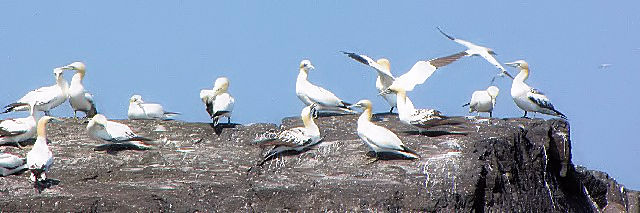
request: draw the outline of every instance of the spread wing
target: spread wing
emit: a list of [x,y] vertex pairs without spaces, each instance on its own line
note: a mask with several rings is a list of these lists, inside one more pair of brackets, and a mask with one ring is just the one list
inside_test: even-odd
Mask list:
[[397,78],[394,82],[391,87],[401,88],[407,91],[412,91],[416,85],[424,83],[438,68],[445,66],[467,55],[465,52],[460,52],[455,54],[439,58],[432,59],[428,61],[419,61],[406,73]]
[[349,57],[361,63],[369,66],[373,68],[377,71],[378,75],[381,79],[383,85],[390,85],[394,80],[394,78],[390,71],[385,67],[379,64],[375,61],[369,57],[365,55],[360,55],[355,53],[351,53],[342,51],[342,53],[346,54]]

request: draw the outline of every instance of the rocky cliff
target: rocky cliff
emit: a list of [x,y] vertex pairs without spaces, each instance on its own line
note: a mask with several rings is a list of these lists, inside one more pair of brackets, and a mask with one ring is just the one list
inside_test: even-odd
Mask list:
[[[256,124],[229,126],[217,134],[209,124],[174,121],[122,121],[142,135],[157,139],[159,143],[151,150],[112,149],[107,151],[94,151],[99,142],[88,138],[84,131],[84,124],[68,119],[63,123],[50,124],[48,128],[55,162],[49,173],[48,187],[39,194],[28,180],[28,172],[0,178],[0,210],[5,211],[155,211],[193,212],[197,210],[236,211],[350,211],[505,212],[589,212],[607,210],[625,210],[639,213],[640,196],[638,192],[624,188],[604,173],[574,166],[571,161],[571,147],[568,122],[561,120],[519,119],[454,118],[460,125],[435,127],[425,132],[400,123],[395,115],[381,114],[375,116],[380,124],[397,133],[407,146],[417,151],[422,157],[418,160],[402,160],[390,158],[371,163],[369,150],[355,134],[357,115],[320,117],[316,120],[324,137],[323,143],[296,155],[285,155],[267,162],[262,166],[255,166],[267,150],[250,144],[263,131],[302,125],[298,118],[285,118],[281,127],[271,124]],[[23,150],[6,146],[0,147],[0,151],[26,155],[31,146],[28,142]]]

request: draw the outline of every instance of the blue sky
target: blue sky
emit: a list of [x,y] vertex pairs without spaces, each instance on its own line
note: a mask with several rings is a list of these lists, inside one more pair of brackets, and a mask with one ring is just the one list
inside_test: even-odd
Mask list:
[[[233,120],[240,123],[277,122],[284,116],[297,116],[303,105],[295,95],[295,80],[301,59],[310,59],[316,68],[308,77],[311,81],[330,90],[343,99],[353,102],[364,98],[373,100],[375,111],[385,111],[389,108],[375,92],[375,71],[338,53],[343,50],[367,54],[374,58],[385,57],[391,60],[392,73],[398,75],[405,72],[417,61],[456,53],[465,49],[441,36],[435,29],[438,25],[451,35],[493,48],[502,63],[526,59],[531,67],[530,85],[545,91],[556,107],[570,118],[574,163],[607,172],[629,188],[640,189],[638,157],[640,153],[640,143],[634,133],[640,130],[638,102],[640,55],[640,1],[584,1],[580,2],[550,1],[531,3],[512,1],[473,1],[469,2],[431,1],[378,2],[374,1],[229,1],[111,1],[107,2],[73,1],[1,1],[0,6],[0,71],[2,76],[0,104],[8,104],[35,88],[53,84],[52,68],[83,60],[88,67],[84,86],[94,94],[100,112],[113,119],[125,119],[129,96],[139,94],[148,102],[162,103],[167,110],[181,112],[180,120],[207,122],[207,115],[198,96],[200,89],[211,88],[216,77],[227,76],[231,81],[230,91],[237,99]],[[439,70],[425,83],[409,94],[417,107],[438,109],[449,115],[467,115],[467,109],[459,106],[468,101],[473,90],[486,89],[495,69],[481,58],[466,58]],[[494,115],[498,117],[516,117],[522,115],[509,96],[510,81],[501,78],[496,85],[501,89]],[[73,116],[66,102],[52,112],[58,116]],[[24,113],[11,113],[0,117],[21,117]],[[600,64],[613,64],[605,69],[599,69]],[[70,81],[72,71],[64,76]]]

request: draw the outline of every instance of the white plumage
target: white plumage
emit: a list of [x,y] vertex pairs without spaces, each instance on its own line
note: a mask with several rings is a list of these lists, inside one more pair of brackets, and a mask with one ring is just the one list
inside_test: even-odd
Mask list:
[[115,143],[130,144],[136,146],[140,148],[147,148],[149,147],[143,143],[152,140],[138,135],[132,131],[130,127],[124,124],[106,120],[108,119],[102,114],[96,114],[89,122],[86,127],[87,134],[95,139],[108,142]]
[[35,138],[37,130],[37,123],[36,112],[32,107],[28,107],[31,108],[30,112],[30,116],[23,118],[19,118],[3,120],[0,121],[0,145],[11,143],[16,143],[19,147],[19,142],[20,142]]
[[274,157],[279,153],[290,150],[294,150],[299,152],[310,146],[312,146],[318,143],[322,140],[318,126],[315,123],[312,115],[316,105],[312,104],[311,106],[306,106],[301,112],[301,116],[304,126],[292,128],[281,132],[278,134],[267,133],[254,142],[257,144],[262,145],[276,145],[263,157],[263,161],[258,165],[260,165]]
[[0,176],[7,176],[23,170],[27,168],[27,165],[25,159],[12,154],[6,153],[0,153]]
[[404,90],[394,90],[397,96],[399,120],[404,123],[415,126],[425,128],[440,124],[437,122],[444,120],[445,118],[440,111],[433,109],[416,109]]
[[164,111],[163,106],[159,104],[153,103],[145,103],[140,95],[134,95],[129,99],[128,118],[134,120],[138,119],[145,120],[164,120],[171,119],[180,113],[168,112]]
[[357,122],[357,131],[358,135],[367,146],[378,155],[379,153],[388,152],[398,154],[410,159],[416,159],[420,156],[414,151],[405,146],[399,138],[391,131],[383,127],[376,125],[370,121],[372,116],[372,103],[368,100],[362,100],[353,105],[364,109],[364,112],[360,116]]
[[518,107],[525,111],[524,116],[522,117],[526,117],[528,111],[533,112],[537,112],[550,115],[558,116],[562,118],[566,119],[566,116],[554,108],[550,101],[543,93],[536,89],[531,87],[525,83],[529,75],[529,70],[528,63],[523,60],[519,60],[511,63],[506,63],[506,65],[514,67],[520,70],[519,74],[513,79],[511,90],[511,95],[514,101]]
[[439,28],[437,28],[445,37],[468,48],[465,52],[468,56],[480,56],[500,70],[502,74],[506,75],[513,79],[513,78],[499,62],[494,58],[496,57],[492,56],[497,54],[491,49],[486,47],[480,46],[470,42],[453,37],[445,33]]
[[492,116],[492,111],[494,107],[496,102],[496,98],[500,90],[495,86],[491,86],[486,89],[487,90],[473,91],[471,99],[468,104],[464,104],[469,106],[469,112],[488,112],[491,118]]
[[296,95],[305,105],[309,106],[313,104],[318,104],[317,109],[322,111],[343,112],[352,112],[348,107],[350,104],[344,101],[331,92],[321,87],[315,85],[308,81],[308,72],[312,69],[316,69],[309,60],[303,60],[300,64],[298,76],[296,82]]
[[200,97],[206,107],[206,110],[212,119],[214,124],[217,125],[220,118],[223,117],[227,117],[227,122],[230,123],[230,120],[234,106],[235,100],[228,92],[229,84],[229,79],[225,77],[220,77],[215,80],[214,86],[212,90],[200,90]]
[[35,143],[31,150],[27,154],[27,165],[31,173],[30,178],[33,182],[46,180],[46,173],[49,169],[53,163],[54,159],[53,155],[47,144],[47,140],[46,127],[47,123],[51,120],[58,120],[54,118],[49,116],[44,116],[38,121],[37,128],[37,133],[38,135]]
[[74,62],[66,66],[59,68],[65,70],[73,70],[77,72],[73,75],[69,89],[69,102],[71,106],[74,111],[74,118],[77,118],[77,112],[80,111],[85,113],[85,117],[90,118],[94,116],[97,112],[93,98],[93,95],[87,91],[86,91],[82,81],[86,73],[86,68],[83,62]]
[[[353,53],[342,52],[355,60],[372,67],[378,71],[378,78],[376,85],[383,95],[392,94],[385,90],[390,88],[399,89],[406,91],[412,91],[415,86],[423,83],[439,68],[447,65],[465,56],[465,52],[458,53],[451,55],[426,61],[419,61],[406,73],[398,77],[394,77],[390,72],[390,62],[386,59],[380,59],[376,62],[366,55],[360,55]],[[384,99],[393,98],[393,95],[388,97]],[[380,83],[378,84],[378,79]]]
[[396,95],[393,93],[383,93],[393,82],[394,78],[390,71],[390,63],[388,59],[382,58],[375,61],[369,57],[365,55],[360,55],[343,51],[342,53],[346,54],[353,59],[357,61],[370,66],[377,71],[377,76],[375,84],[376,88],[385,101],[389,104],[391,108],[389,112],[393,112],[393,109],[397,107],[396,99]]
[[63,77],[63,69],[56,68],[53,72],[56,80],[56,84],[51,86],[44,87],[31,91],[17,101],[4,107],[5,109],[3,113],[14,111],[26,111],[30,108],[24,103],[28,104],[33,103],[36,111],[44,111],[46,115],[50,115],[49,109],[50,110],[58,106],[63,103],[68,99],[69,95],[68,96],[69,85]]

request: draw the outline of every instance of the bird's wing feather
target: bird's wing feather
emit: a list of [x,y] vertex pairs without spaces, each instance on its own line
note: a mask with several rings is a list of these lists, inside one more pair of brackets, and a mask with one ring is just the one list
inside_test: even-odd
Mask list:
[[491,55],[487,52],[483,52],[479,55],[482,57],[491,64],[502,71],[506,71],[504,67],[496,60],[494,56]]
[[406,91],[412,91],[416,85],[424,83],[439,67],[445,66],[467,55],[465,52],[460,52],[455,54],[443,57],[432,59],[428,61],[419,61],[406,73],[397,78],[392,85],[398,87],[402,88]]
[[291,147],[302,146],[307,144],[311,142],[312,140],[308,133],[306,129],[302,127],[296,127],[298,128],[294,128],[287,130],[284,131],[278,135],[278,139],[281,143],[278,144],[280,145],[287,146]]
[[315,103],[319,103],[321,105],[336,105],[341,102],[341,99],[331,92],[321,87],[311,84],[309,84],[309,86],[306,91],[305,90],[307,96],[311,101]]
[[235,100],[229,93],[224,93],[217,96],[216,97],[214,102],[212,106],[212,110],[213,116],[218,112],[222,111],[231,112],[233,109],[234,104]]
[[120,141],[125,141],[138,136],[130,129],[130,127],[124,124],[119,123],[111,121],[108,121],[108,123],[106,126],[106,130],[108,133],[113,139],[113,140]]
[[353,53],[345,52],[341,52],[347,55],[351,58],[359,62],[369,66],[375,69],[376,70],[383,81],[393,82],[394,77],[393,76],[390,71],[385,67],[379,64],[375,61],[369,57],[365,55],[361,55]]
[[20,119],[7,119],[9,120],[4,120],[0,121],[0,137],[2,137],[13,136],[22,134],[26,132],[31,128],[27,123]]
[[368,131],[363,135],[369,139],[371,143],[383,149],[402,150],[404,149],[401,147],[402,143],[401,140],[395,134],[389,130],[383,127],[375,125],[371,125]]

